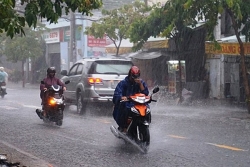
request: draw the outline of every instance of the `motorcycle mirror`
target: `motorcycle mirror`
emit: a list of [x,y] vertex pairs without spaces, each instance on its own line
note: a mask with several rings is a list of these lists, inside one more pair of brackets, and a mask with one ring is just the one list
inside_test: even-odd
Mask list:
[[153,93],[157,93],[159,91],[159,87],[158,86],[153,89]]
[[70,82],[70,80],[68,80],[64,83],[67,84],[71,83]]

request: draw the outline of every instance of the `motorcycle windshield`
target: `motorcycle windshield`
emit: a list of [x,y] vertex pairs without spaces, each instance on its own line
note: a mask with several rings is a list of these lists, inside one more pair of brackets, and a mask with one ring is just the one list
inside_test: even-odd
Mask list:
[[53,91],[58,92],[60,90],[61,86],[57,85],[52,85],[51,88]]

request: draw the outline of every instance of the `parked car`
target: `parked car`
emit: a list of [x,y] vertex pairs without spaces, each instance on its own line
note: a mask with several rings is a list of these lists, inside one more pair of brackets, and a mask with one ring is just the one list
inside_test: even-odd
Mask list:
[[64,93],[65,98],[66,102],[66,105],[72,105],[72,104],[77,106],[77,112],[80,114],[85,114],[87,106],[96,106],[96,104],[111,103],[112,101],[114,90],[119,82],[125,78],[129,70],[133,64],[130,59],[120,58],[83,58],[75,63],[70,69],[68,73],[67,70],[62,70],[60,74],[64,76],[60,79],[64,82],[68,80],[71,82],[67,85],[67,89]]

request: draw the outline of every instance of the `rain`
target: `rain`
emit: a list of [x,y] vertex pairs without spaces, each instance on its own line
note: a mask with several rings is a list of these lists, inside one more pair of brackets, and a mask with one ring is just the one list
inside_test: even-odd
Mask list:
[[[248,11],[243,7],[245,2],[237,2],[243,18],[232,17],[231,13],[240,16],[228,2],[222,3],[210,0],[203,2],[181,0],[177,2],[173,0],[126,0],[122,1],[112,0],[103,0],[101,5],[100,0],[86,1],[83,8],[79,5],[69,4],[69,12],[60,2],[48,4],[47,11],[30,11],[36,4],[16,2],[15,8],[6,8],[6,12],[10,10],[26,20],[27,26],[19,27],[15,23],[13,28],[0,26],[0,80],[4,70],[8,75],[1,81],[0,100],[0,126],[0,154],[4,155],[0,162],[0,166],[13,162],[16,166],[59,167],[101,166],[105,167],[126,166],[170,166],[206,167],[213,166],[249,166],[250,160],[249,153],[250,105],[249,76],[250,70],[248,26],[236,27],[238,22],[247,24]],[[114,115],[115,107],[114,97],[116,92],[125,80],[129,79],[131,85],[139,79],[140,81],[137,94],[124,95],[134,106],[129,108],[130,113],[125,130],[120,132]],[[51,72],[58,80],[54,90],[43,82],[46,77],[50,78]],[[140,71],[138,79],[130,77],[132,66],[138,67]],[[47,102],[43,101],[43,86],[54,93],[48,94]],[[159,91],[153,94],[153,88],[159,88]],[[149,96],[142,93],[148,88]],[[139,107],[146,104],[147,108],[143,110]],[[32,14],[39,17],[35,22]],[[138,121],[135,115],[144,121]],[[49,68],[56,69],[49,73]],[[124,102],[121,97],[119,104]],[[48,99],[54,99],[50,104]],[[218,10],[218,6],[225,10]],[[7,160],[3,159],[6,154]]]

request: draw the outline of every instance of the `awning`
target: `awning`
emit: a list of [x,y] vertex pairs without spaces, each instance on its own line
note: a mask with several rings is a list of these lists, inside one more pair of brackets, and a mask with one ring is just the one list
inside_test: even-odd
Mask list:
[[137,59],[152,59],[160,57],[162,55],[161,52],[149,52],[142,51],[138,52],[132,53],[127,56],[128,58]]
[[[119,54],[123,54],[132,52],[133,42],[132,44],[129,40],[125,39],[123,40],[122,40],[119,50]],[[105,46],[106,50],[106,53],[109,54],[116,53],[116,50],[117,52],[115,45],[113,44],[109,44],[111,45]],[[118,42],[117,45],[119,44]]]

